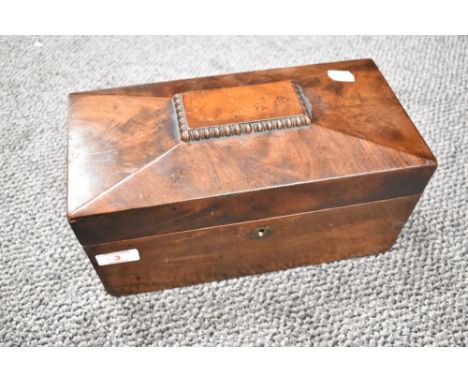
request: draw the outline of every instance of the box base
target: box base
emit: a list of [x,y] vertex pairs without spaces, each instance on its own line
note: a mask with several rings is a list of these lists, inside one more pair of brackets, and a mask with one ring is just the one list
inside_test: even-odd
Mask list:
[[[385,251],[395,242],[402,228],[420,197],[417,195],[273,218],[207,228],[197,230],[160,235],[84,247],[85,250],[108,292],[113,295],[121,295],[159,290],[193,284],[280,270],[295,267],[334,261],[354,257],[375,254]],[[95,255],[136,248],[141,256],[139,261],[102,266],[97,265]]]

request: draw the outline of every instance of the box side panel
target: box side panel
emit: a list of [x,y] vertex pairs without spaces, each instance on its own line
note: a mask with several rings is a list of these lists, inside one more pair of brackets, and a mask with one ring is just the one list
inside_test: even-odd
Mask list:
[[[171,234],[159,235],[92,246],[85,246],[84,248],[108,292],[115,295],[121,295],[176,287],[204,282],[260,273],[378,253],[386,250],[393,244],[421,195],[414,195],[394,199],[334,208],[299,214]],[[103,266],[97,265],[95,255],[135,248],[138,250],[141,258],[137,261]],[[258,229],[263,229],[264,237],[258,238]]]

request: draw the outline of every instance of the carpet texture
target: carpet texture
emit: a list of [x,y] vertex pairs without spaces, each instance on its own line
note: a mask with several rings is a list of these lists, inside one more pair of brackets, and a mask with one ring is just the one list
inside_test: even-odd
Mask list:
[[[464,37],[205,37],[0,37],[0,345],[464,345],[468,344],[468,39]],[[67,94],[71,92],[199,76],[367,57],[374,59],[438,159],[440,166],[394,247],[386,253],[370,257],[158,292],[119,298],[107,295],[65,219]]]

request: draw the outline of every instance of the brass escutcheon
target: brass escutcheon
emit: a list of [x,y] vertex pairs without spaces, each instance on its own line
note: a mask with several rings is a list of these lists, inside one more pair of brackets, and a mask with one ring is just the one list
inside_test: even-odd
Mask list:
[[268,227],[260,227],[256,228],[249,233],[249,237],[252,239],[264,239],[271,235],[273,232],[272,228]]

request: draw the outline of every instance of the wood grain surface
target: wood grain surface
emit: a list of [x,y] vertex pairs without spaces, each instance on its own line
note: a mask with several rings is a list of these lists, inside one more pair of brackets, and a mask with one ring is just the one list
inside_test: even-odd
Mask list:
[[303,114],[303,108],[290,80],[270,83],[246,86],[221,88],[217,89],[192,91],[184,92],[182,96],[188,128],[195,128],[231,124],[297,115]]
[[[373,61],[361,60],[260,71],[70,94],[67,217],[78,239],[92,259],[95,254],[130,244],[143,249],[145,272],[126,277],[124,273],[140,265],[121,265],[98,270],[104,282],[113,293],[125,293],[124,284],[137,291],[160,288],[247,274],[377,252],[386,248],[395,240],[401,227],[436,168],[438,163]],[[251,240],[239,239],[239,233],[269,219],[284,220],[286,236],[272,235],[269,244],[253,244]],[[166,255],[186,259],[180,272],[167,265],[164,277],[156,248],[167,245],[167,240],[174,240]],[[355,78],[354,82],[333,81],[327,70],[349,70]],[[345,230],[319,226],[316,219],[322,212]],[[226,245],[232,246],[228,261],[217,250]],[[238,254],[239,265],[232,266],[235,249],[251,255]],[[217,265],[211,270],[203,267],[210,256]],[[296,232],[303,232],[298,246],[292,245]],[[380,220],[394,226],[386,233]],[[149,287],[138,287],[138,280]],[[321,235],[328,238],[319,244]]]
[[[288,216],[163,235],[152,236],[113,243],[84,247],[108,292],[117,295],[164,289],[191,284],[278,270],[287,268],[333,261],[341,259],[378,253],[386,250],[392,245],[420,196],[418,195],[383,201],[354,205]],[[138,248],[141,257],[140,261],[98,267],[94,259],[94,255],[108,252],[125,250],[130,248]],[[257,227],[271,227],[272,234],[261,240],[254,240],[248,234]]]

